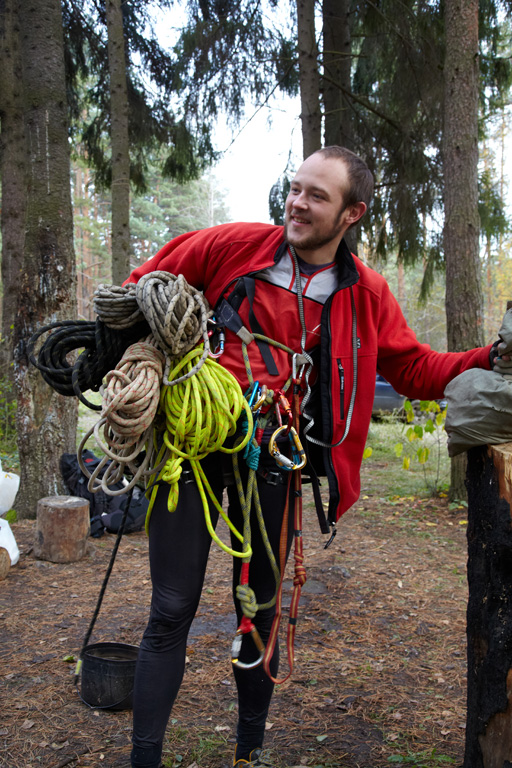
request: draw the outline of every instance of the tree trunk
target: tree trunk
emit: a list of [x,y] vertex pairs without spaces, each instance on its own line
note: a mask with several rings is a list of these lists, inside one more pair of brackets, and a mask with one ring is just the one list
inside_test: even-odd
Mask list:
[[45,383],[36,369],[29,365],[26,350],[27,339],[43,324],[60,319],[72,319],[76,311],[75,270],[70,182],[69,142],[61,8],[59,0],[18,0],[20,15],[24,125],[26,144],[26,209],[23,266],[18,288],[18,300],[14,328],[14,366],[17,397],[17,425],[20,462],[20,488],[15,502],[19,517],[35,517],[38,500],[43,496],[50,496],[64,490],[60,476],[59,460],[62,453],[76,450],[77,400],[58,395]]
[[321,118],[319,96],[318,52],[315,33],[314,0],[297,0],[299,75],[301,102],[301,117],[304,159],[321,147]]
[[512,572],[510,568],[512,553],[512,535],[511,516],[512,488],[511,483],[512,443],[501,445],[472,448],[468,453],[468,531],[468,574],[469,594],[467,614],[468,666],[467,714],[464,768],[503,768],[512,765]]
[[10,373],[12,369],[12,350],[13,322],[16,315],[18,286],[23,254],[24,224],[24,129],[22,107],[20,40],[18,0],[0,0],[0,111],[1,127],[0,150],[0,170],[2,186],[1,224],[2,242],[1,270],[2,276],[2,309],[0,355],[0,367],[3,373]]
[[112,169],[112,283],[119,285],[128,277],[130,270],[130,166],[129,141],[128,103],[125,44],[121,4],[121,0],[106,0],[106,12],[108,36],[108,52],[109,68]]
[[353,121],[350,101],[345,95],[351,91],[351,49],[350,4],[349,0],[324,0],[322,8],[323,16],[323,78],[322,93],[324,108],[324,124],[325,146],[336,145],[344,146],[354,151]]
[[39,559],[48,560],[55,563],[67,563],[79,561],[86,553],[90,528],[90,521],[89,502],[85,499],[72,496],[57,496],[40,499],[37,505],[37,514],[36,535],[34,543],[34,554]]
[[[444,128],[442,146],[444,177],[444,197],[445,217],[443,239],[446,268],[446,295],[447,341],[449,351],[463,351],[483,344],[482,299],[479,254],[478,173],[478,0],[445,0],[445,15],[446,50],[444,76]],[[457,456],[452,462],[452,483],[450,492],[451,498],[464,499],[466,494],[463,482],[463,469],[458,466],[461,460]]]

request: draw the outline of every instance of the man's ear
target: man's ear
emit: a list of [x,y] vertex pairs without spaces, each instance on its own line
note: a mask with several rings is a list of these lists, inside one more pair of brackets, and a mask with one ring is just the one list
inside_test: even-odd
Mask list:
[[349,227],[356,223],[360,219],[361,219],[366,212],[368,206],[362,201],[349,206],[347,210],[347,216],[345,222],[347,225]]

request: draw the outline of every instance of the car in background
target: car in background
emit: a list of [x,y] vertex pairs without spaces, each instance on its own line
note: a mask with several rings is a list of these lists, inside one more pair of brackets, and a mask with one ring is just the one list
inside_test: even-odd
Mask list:
[[397,392],[387,380],[381,374],[376,374],[376,382],[374,400],[372,411],[372,416],[377,417],[381,414],[402,410],[406,398]]

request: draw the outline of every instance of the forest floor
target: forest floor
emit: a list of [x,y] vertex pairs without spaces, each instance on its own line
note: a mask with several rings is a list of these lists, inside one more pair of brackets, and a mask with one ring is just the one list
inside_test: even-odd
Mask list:
[[[275,751],[276,767],[383,768],[396,764],[428,768],[462,764],[464,749],[466,670],[465,615],[467,597],[465,511],[440,499],[392,496],[382,490],[387,467],[368,460],[364,466],[361,500],[341,519],[334,543],[325,551],[309,491],[305,491],[304,547],[308,579],[300,601],[293,675],[289,681],[277,687],[267,727],[266,745]],[[0,725],[0,764],[9,768],[97,768],[128,768],[132,712],[91,709],[82,702],[73,681],[76,658],[91,618],[116,537],[112,535],[90,540],[89,553],[79,562],[59,565],[33,557],[35,521],[21,521],[11,525],[22,555],[0,587],[0,677],[3,689]],[[232,765],[236,719],[236,698],[230,658],[231,642],[236,628],[232,610],[228,556],[213,545],[202,601],[190,634],[185,678],[168,729],[163,761],[170,768],[228,768]],[[142,532],[123,536],[92,640],[138,644],[147,618],[150,590],[146,535]],[[291,592],[291,572],[284,589],[289,600]]]

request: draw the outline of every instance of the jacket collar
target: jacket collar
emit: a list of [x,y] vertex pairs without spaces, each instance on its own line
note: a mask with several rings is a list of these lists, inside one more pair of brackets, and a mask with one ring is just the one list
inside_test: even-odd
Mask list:
[[[359,281],[359,274],[353,256],[348,247],[344,239],[342,239],[336,253],[335,259],[337,263],[339,271],[339,282],[338,289],[350,287]],[[278,262],[288,247],[287,241],[283,241],[278,248],[274,256],[274,263]]]
[[359,274],[353,256],[348,247],[344,239],[342,239],[336,254],[336,259],[339,269],[339,289],[346,288],[353,285],[359,281]]

